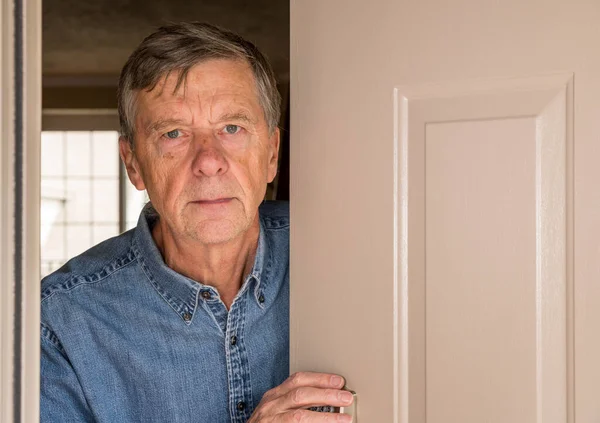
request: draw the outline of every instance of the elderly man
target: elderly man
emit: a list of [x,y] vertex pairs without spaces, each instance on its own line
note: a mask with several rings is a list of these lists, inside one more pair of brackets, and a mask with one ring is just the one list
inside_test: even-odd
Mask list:
[[132,183],[140,190],[146,189],[151,202],[142,212],[136,228],[100,244],[72,260],[43,281],[41,335],[41,416],[43,422],[227,422],[350,421],[349,416],[311,411],[309,407],[349,405],[352,395],[342,390],[343,378],[331,374],[300,373],[288,378],[288,308],[289,218],[286,204],[263,203],[267,184],[276,176],[279,142],[279,97],[271,67],[255,46],[234,34],[209,25],[196,23],[167,26],[148,36],[133,53],[122,70],[118,95],[121,129],[120,154]]

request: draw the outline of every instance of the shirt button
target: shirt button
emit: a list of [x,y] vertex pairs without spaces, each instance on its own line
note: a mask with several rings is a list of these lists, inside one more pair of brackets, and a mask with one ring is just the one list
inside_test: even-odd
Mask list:
[[186,322],[191,320],[192,316],[189,312],[185,312],[183,316],[183,318]]
[[210,300],[211,298],[212,297],[210,292],[208,291],[203,291],[201,294],[202,297],[206,300]]
[[231,337],[230,342],[231,345],[236,345],[237,341],[237,337],[235,335]]
[[246,403],[244,401],[240,401],[239,403],[238,401],[237,408],[239,412],[244,411],[246,407]]
[[259,303],[261,303],[261,304],[265,302],[265,298],[263,294],[261,293],[258,298]]

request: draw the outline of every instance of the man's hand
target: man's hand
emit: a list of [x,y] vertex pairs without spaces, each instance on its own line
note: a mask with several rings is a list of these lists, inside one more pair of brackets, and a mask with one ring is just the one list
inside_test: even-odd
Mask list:
[[352,417],[346,414],[322,413],[311,411],[305,408],[327,405],[337,407],[347,406],[352,403],[353,397],[351,393],[340,389],[345,385],[342,377],[330,374],[302,372],[293,374],[285,382],[265,393],[260,403],[247,423],[295,423],[299,422],[306,423],[328,423],[339,422],[348,423],[352,422]]

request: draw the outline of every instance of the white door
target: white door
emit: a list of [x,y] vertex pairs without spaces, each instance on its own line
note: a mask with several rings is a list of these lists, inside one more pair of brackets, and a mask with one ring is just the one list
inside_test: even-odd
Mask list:
[[600,0],[420,0],[294,0],[291,7],[291,254],[291,370],[339,372],[358,395],[358,421],[364,423],[600,423]]

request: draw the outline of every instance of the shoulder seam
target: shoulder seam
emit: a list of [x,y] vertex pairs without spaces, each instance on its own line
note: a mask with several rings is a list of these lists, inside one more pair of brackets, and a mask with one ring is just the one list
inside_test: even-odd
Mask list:
[[43,302],[58,292],[66,292],[84,284],[90,284],[99,282],[120,270],[136,260],[136,257],[130,246],[127,254],[118,258],[107,264],[98,271],[94,273],[83,276],[82,275],[74,274],[67,278],[66,280],[52,284],[43,290],[41,294],[41,302]]

